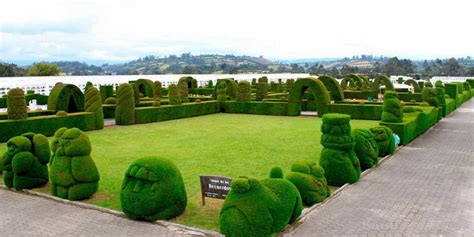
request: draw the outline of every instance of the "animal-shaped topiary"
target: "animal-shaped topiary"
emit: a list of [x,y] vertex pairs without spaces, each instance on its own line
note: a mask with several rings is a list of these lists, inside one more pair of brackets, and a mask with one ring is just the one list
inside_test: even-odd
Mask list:
[[54,155],[51,161],[50,168],[51,190],[53,195],[62,198],[72,200],[79,200],[87,198],[93,195],[98,190],[99,173],[95,164],[90,155],[91,151],[91,144],[87,135],[78,128],[62,128],[56,131],[53,142],[52,147]]
[[230,237],[235,236],[255,237],[270,236],[283,230],[289,224],[293,223],[299,216],[302,210],[302,203],[300,195],[296,187],[290,182],[282,177],[282,171],[278,168],[273,168],[272,173],[273,177],[259,181],[259,180],[245,177],[241,177],[234,180],[231,184],[232,189],[228,194],[225,200],[220,213],[220,229],[223,234]]
[[423,101],[428,103],[431,106],[438,107],[439,105],[438,99],[437,96],[436,91],[434,88],[425,86],[422,90],[422,97]]
[[4,155],[2,159],[2,168],[4,172],[4,184],[8,187],[12,187],[18,190],[25,189],[29,189],[41,186],[48,182],[48,171],[47,166],[51,153],[49,143],[46,137],[41,134],[27,133],[20,136],[14,137],[8,140],[7,145],[8,150]]
[[394,138],[393,133],[391,129],[385,126],[377,126],[369,129],[373,133],[375,141],[377,142],[379,154],[378,156],[381,157],[392,154],[395,152],[396,147]]
[[321,143],[324,147],[321,153],[319,164],[324,169],[326,178],[329,185],[337,186],[341,186],[346,183],[354,183],[358,181],[361,172],[359,160],[358,160],[354,151],[355,141],[354,143],[354,138],[351,134],[350,117],[349,115],[341,114],[325,114],[322,118],[323,122],[321,128],[322,134]]
[[125,174],[120,195],[121,205],[124,212],[129,218],[141,220],[152,221],[163,219],[170,219],[179,215],[185,210],[187,203],[186,193],[184,183],[179,169],[170,161],[164,158],[152,157],[146,157],[135,161],[131,164]]
[[401,123],[403,119],[403,114],[402,107],[400,101],[397,97],[397,93],[393,91],[386,91],[384,94],[384,103],[383,101],[381,120],[382,122]]
[[368,129],[354,129],[352,133],[354,137],[355,141],[355,145],[354,150],[361,166],[362,171],[370,168],[378,164],[378,152],[379,154],[377,142],[375,141],[374,134]]
[[297,188],[301,196],[303,204],[307,206],[311,206],[317,203],[321,202],[325,199],[330,196],[330,191],[328,187],[323,168],[316,164],[315,162],[307,160],[299,160],[294,163],[291,168],[291,172],[288,173],[285,178],[294,184]]

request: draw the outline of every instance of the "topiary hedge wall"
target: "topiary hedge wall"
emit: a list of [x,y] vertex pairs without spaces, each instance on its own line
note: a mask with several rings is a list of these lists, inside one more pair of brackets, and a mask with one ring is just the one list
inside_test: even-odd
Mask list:
[[344,100],[344,96],[343,91],[341,87],[337,81],[333,78],[329,76],[321,76],[317,78],[322,82],[328,91],[330,96],[333,101],[342,101]]
[[181,82],[178,83],[178,91],[179,99],[180,99],[182,103],[187,103],[189,102],[188,95],[188,86],[186,82],[181,81]]
[[99,91],[94,87],[90,87],[85,93],[85,97],[84,95],[85,101],[85,111],[94,113],[96,117],[96,123],[95,121],[96,127],[101,130],[104,126],[104,117],[101,97]]
[[169,104],[172,105],[179,105],[181,104],[181,100],[179,96],[179,93],[177,85],[173,84],[170,84],[168,88],[168,92]]
[[397,123],[402,122],[403,118],[403,113],[401,104],[398,98],[397,97],[397,93],[393,91],[386,91],[384,95],[384,100],[382,110],[382,114],[381,118],[382,122],[388,122]]
[[135,109],[135,122],[138,124],[155,122],[176,119],[185,118],[204,115],[208,114],[219,113],[219,102],[215,101],[203,101],[199,103],[189,103],[178,106],[172,106],[166,105],[158,107],[141,107]]
[[226,83],[219,83],[216,87],[217,99],[219,102],[223,102],[227,100],[227,91],[228,89]]
[[268,85],[266,81],[261,78],[260,78],[256,86],[256,100],[261,100],[265,99],[268,93]]
[[330,102],[330,97],[328,92],[326,88],[322,82],[313,78],[299,78],[295,83],[289,93],[288,100],[288,115],[293,116],[299,116],[301,113],[302,104],[302,100],[304,92],[308,89],[315,99],[318,111],[318,116],[323,116],[327,111],[327,106]]
[[13,120],[20,120],[25,119],[28,117],[24,91],[22,89],[18,88],[13,88],[8,91],[7,96],[7,107],[8,119]]
[[134,90],[131,84],[125,83],[119,86],[117,93],[117,102],[115,112],[115,120],[117,125],[130,125],[135,123],[135,115],[134,108],[135,110]]
[[220,104],[220,112],[229,113],[257,114],[262,115],[274,115],[287,116],[287,107],[288,109],[287,103],[283,102],[270,102],[250,101],[246,102],[234,101],[226,101]]
[[380,86],[382,83],[385,87],[385,91],[391,90],[389,91],[394,91],[395,89],[390,79],[387,77],[383,75],[380,75],[375,78],[373,83],[372,84],[372,88],[377,91],[379,91],[380,87]]

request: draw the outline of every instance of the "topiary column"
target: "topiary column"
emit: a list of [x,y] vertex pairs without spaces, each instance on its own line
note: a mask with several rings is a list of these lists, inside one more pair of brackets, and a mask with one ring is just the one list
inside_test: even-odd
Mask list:
[[133,91],[133,96],[134,102],[137,106],[140,102],[140,96],[139,85],[135,83],[131,83],[131,84]]
[[90,87],[94,87],[93,86],[92,82],[88,81],[87,82],[85,86],[84,91],[84,92],[88,90]]
[[383,104],[382,109],[381,121],[384,122],[399,123],[403,121],[403,114],[402,107],[400,101],[397,97],[397,93],[393,91],[386,91],[384,95],[384,100]]
[[251,86],[249,82],[242,80],[244,81],[240,81],[238,85],[238,101],[250,101],[251,99]]
[[256,86],[256,100],[262,100],[267,96],[268,92],[268,79],[265,77],[263,77],[258,79],[258,82]]
[[227,99],[227,88],[228,90],[226,83],[219,83],[217,87],[217,100],[220,102],[226,101]]
[[379,153],[378,154],[379,157],[383,157],[394,153],[396,148],[395,142],[392,130],[389,128],[385,126],[379,126],[375,127],[370,129],[370,130],[374,136],[374,138],[377,143]]
[[125,174],[125,177],[122,183],[122,189],[120,193],[120,199],[122,208],[124,212],[129,218],[139,220],[153,221],[165,219],[170,219],[179,215],[184,212],[187,204],[187,198],[184,183],[179,169],[170,161],[166,159],[157,157],[147,157],[135,161],[131,164]]
[[179,97],[182,103],[187,103],[189,102],[188,95],[188,86],[186,82],[184,81],[182,81],[178,83],[178,89]]
[[135,108],[134,91],[131,85],[127,83],[123,83],[125,84],[120,85],[117,92],[117,101],[115,113],[115,120],[117,125],[129,125],[135,123]]
[[354,150],[359,161],[362,171],[373,167],[378,164],[378,156],[379,154],[377,142],[375,141],[374,134],[368,129],[354,129],[352,133],[354,137],[355,141],[355,146]]
[[9,90],[7,94],[7,109],[8,119],[12,120],[16,120],[25,119],[28,117],[27,111],[27,107],[25,99],[24,91],[22,89],[18,88],[14,88],[10,90]]
[[153,84],[153,99],[154,101],[153,105],[156,106],[160,106],[160,104],[162,93],[162,85],[160,81],[154,81]]
[[102,129],[104,126],[104,117],[102,105],[102,101],[100,93],[95,87],[90,87],[85,93],[84,98],[85,102],[84,107],[86,112],[91,112],[95,113],[95,127],[98,129]]
[[329,185],[337,186],[341,186],[346,183],[354,183],[358,181],[361,172],[359,160],[358,160],[354,151],[355,141],[351,133],[350,116],[343,114],[326,114],[322,116],[323,123],[321,127],[322,134],[321,143],[324,147],[321,153],[319,165],[324,169],[326,178]]
[[445,98],[445,89],[443,84],[439,79],[435,84],[435,91],[437,100],[440,105],[445,105],[446,103]]
[[213,82],[214,81],[210,80],[209,79],[207,87],[209,88],[213,88]]
[[287,79],[286,82],[286,90],[289,91],[291,90],[291,88],[293,85],[295,81],[294,79]]
[[181,105],[181,100],[179,95],[178,88],[175,84],[171,84],[168,88],[168,92],[169,102],[170,105]]

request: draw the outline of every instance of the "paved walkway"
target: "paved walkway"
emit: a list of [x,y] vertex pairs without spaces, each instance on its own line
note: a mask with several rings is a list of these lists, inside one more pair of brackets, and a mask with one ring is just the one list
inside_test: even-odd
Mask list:
[[287,236],[333,236],[350,235],[373,236],[440,235],[455,235],[474,236],[474,99],[471,99],[449,116],[441,121],[433,128],[413,142],[399,150],[399,152],[354,185],[348,187],[337,197],[329,202],[311,215],[307,220]]

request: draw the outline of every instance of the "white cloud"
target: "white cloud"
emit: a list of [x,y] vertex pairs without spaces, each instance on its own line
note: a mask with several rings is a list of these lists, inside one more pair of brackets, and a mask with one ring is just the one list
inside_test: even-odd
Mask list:
[[349,1],[338,0],[328,1],[303,0],[281,1],[257,1],[253,0],[227,1],[208,0],[192,1],[179,0],[169,1],[135,1],[131,0],[117,1],[65,1],[57,0],[31,1],[18,0],[3,2],[0,18],[0,60],[127,60],[150,54],[158,55],[179,54],[185,52],[200,53],[225,53],[259,55],[276,58],[337,57],[366,54],[421,58],[425,57],[474,56],[473,32],[470,28],[472,4],[470,0],[430,1],[399,0],[395,1],[373,1],[369,0]]

